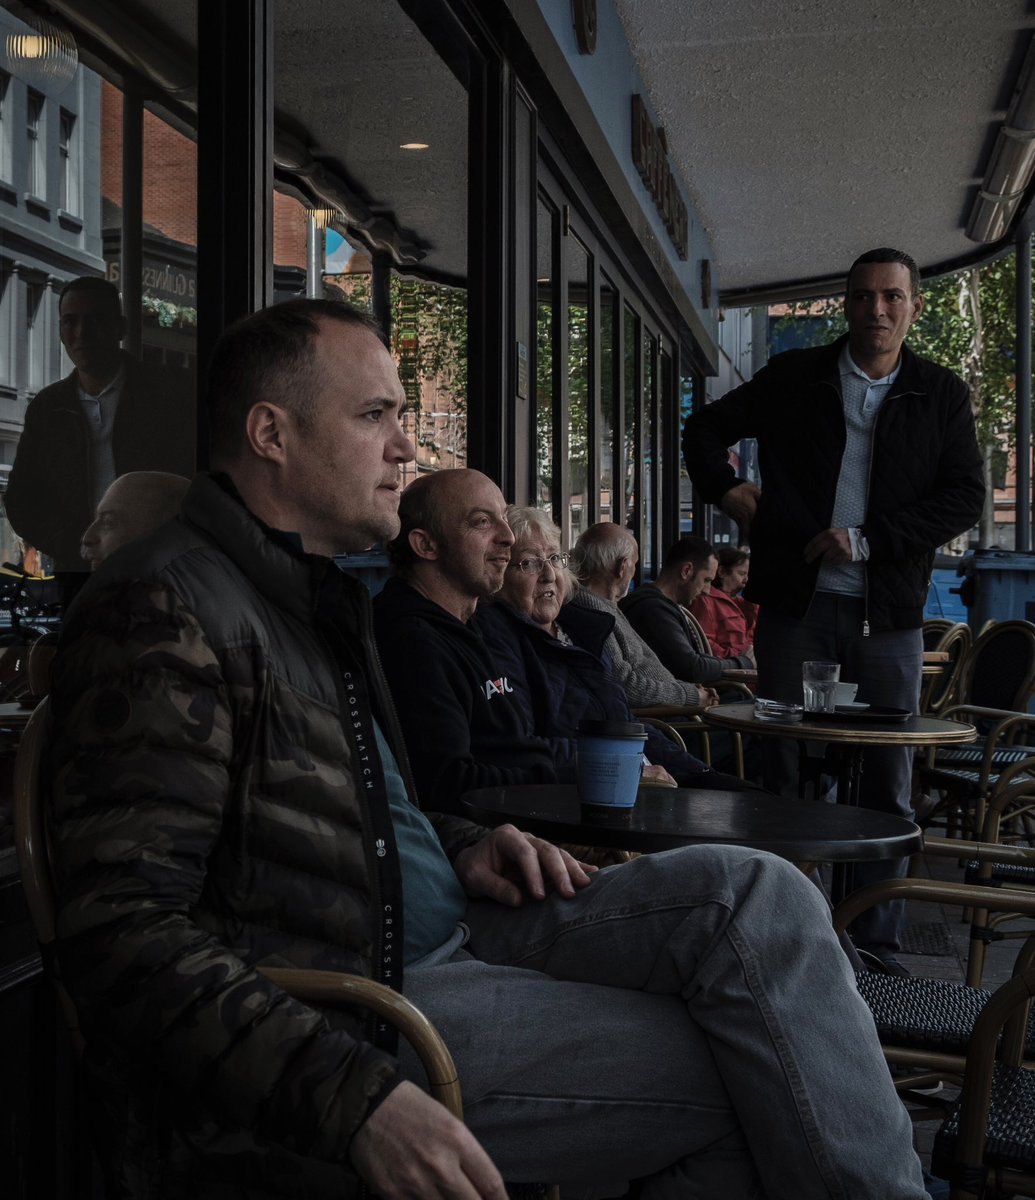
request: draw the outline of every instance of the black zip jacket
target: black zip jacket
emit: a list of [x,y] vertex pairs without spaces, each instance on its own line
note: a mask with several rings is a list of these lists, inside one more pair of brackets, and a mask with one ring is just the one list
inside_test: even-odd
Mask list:
[[[754,602],[799,619],[805,615],[816,587],[819,563],[805,564],[804,545],[830,526],[846,433],[840,388],[838,361],[846,336],[827,346],[777,355],[749,381],[688,419],[683,429],[683,449],[689,476],[706,501],[718,504],[727,491],[740,482],[728,460],[728,447],[745,438],[757,438],[763,496],[751,529],[751,575],[744,595]],[[862,529],[871,549],[866,568],[866,612],[873,632],[920,627],[935,549],[976,524],[984,499],[981,455],[977,445],[968,386],[952,372],[903,348],[899,373],[876,418],[867,513]]]

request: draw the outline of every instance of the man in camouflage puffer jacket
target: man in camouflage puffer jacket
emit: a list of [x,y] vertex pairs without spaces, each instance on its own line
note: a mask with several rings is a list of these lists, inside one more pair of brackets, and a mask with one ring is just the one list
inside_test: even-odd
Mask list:
[[[296,301],[250,317],[226,333],[209,370],[213,459],[223,474],[195,479],[180,517],[147,540],[122,547],[93,576],[69,614],[53,678],[54,732],[49,774],[58,898],[58,963],[81,1016],[97,1134],[112,1196],[205,1200],[349,1197],[362,1181],[381,1197],[505,1196],[501,1176],[601,1186],[644,1176],[644,1194],[759,1195],[759,1169],[782,1197],[920,1200],[924,1193],[907,1117],[897,1100],[872,1027],[816,891],[790,863],[740,847],[692,847],[591,876],[568,855],[507,825],[488,833],[456,818],[430,820],[413,804],[404,752],[373,651],[366,595],[336,570],[331,557],[396,535],[399,467],[414,455],[398,421],[404,395],[391,358],[357,313],[323,301]],[[414,998],[448,1039],[464,1083],[466,1127],[419,1089],[413,1056],[378,1028],[316,1011],[279,991],[256,968],[285,965],[340,969],[381,978]],[[475,513],[458,531],[477,564],[500,514]]]

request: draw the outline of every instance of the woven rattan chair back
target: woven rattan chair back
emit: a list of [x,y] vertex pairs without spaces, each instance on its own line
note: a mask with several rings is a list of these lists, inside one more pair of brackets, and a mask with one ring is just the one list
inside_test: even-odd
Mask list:
[[947,618],[926,618],[922,624],[923,650],[928,651],[935,650],[940,639],[952,626],[954,622]]
[[960,675],[955,702],[1024,713],[1035,690],[1035,624],[1021,619],[993,623],[982,632],[965,658]]
[[929,648],[933,651],[950,654],[950,658],[939,673],[925,680],[921,693],[919,712],[926,715],[935,715],[954,701],[961,673],[967,656],[973,645],[972,633],[968,625],[961,623],[948,623]]

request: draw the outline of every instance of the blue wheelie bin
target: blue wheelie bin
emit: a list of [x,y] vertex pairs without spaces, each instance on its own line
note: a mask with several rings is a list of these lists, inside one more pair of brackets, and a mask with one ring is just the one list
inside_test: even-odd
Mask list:
[[1022,619],[1035,622],[1035,553],[995,549],[977,549],[963,557],[960,568],[965,580],[961,587],[961,596],[968,609],[968,622],[976,636],[988,620],[1000,621]]

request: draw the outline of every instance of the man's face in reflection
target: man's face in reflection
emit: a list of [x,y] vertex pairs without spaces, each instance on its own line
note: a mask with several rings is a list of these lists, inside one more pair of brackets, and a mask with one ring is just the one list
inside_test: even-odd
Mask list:
[[189,484],[187,478],[160,472],[132,472],[117,478],[108,488],[98,504],[94,519],[81,538],[81,555],[94,571],[119,547],[148,535],[177,514]]
[[65,293],[60,302],[59,317],[60,339],[74,365],[80,373],[92,379],[113,377],[118,370],[120,342],[124,334],[124,319],[113,302],[113,298],[105,292],[82,289],[73,289]]

